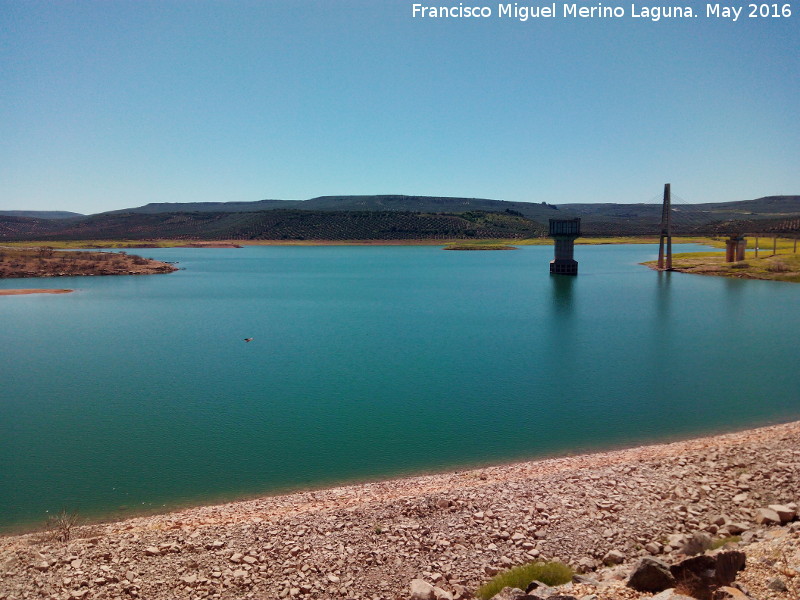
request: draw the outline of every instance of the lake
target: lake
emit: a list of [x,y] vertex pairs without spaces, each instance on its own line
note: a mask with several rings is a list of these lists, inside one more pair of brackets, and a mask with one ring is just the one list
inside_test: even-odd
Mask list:
[[[657,245],[578,246],[579,277],[549,276],[552,247],[530,246],[503,252],[447,252],[438,247],[258,246],[235,249],[144,249],[136,253],[177,263],[182,270],[169,275],[0,280],[0,287],[69,287],[73,294],[0,297],[0,528],[29,526],[64,508],[86,517],[117,517],[182,505],[221,501],[293,489],[667,440],[800,418],[800,374],[797,342],[800,331],[800,285],[653,272],[637,263],[655,258]],[[708,250],[698,246],[678,246],[679,251]]]

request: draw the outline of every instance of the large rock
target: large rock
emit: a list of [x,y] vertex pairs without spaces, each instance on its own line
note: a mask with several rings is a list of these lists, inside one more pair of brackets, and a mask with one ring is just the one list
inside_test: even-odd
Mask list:
[[736,522],[732,522],[725,525],[724,530],[730,535],[736,535],[740,534],[744,532],[748,529],[748,525],[745,523]]
[[792,520],[796,517],[796,510],[790,507],[783,505],[774,504],[768,506],[768,509],[772,510],[779,516],[781,523],[786,523]]
[[435,600],[434,590],[434,586],[421,579],[415,579],[410,582],[410,596],[411,600]]
[[637,565],[627,583],[627,586],[637,591],[654,593],[663,591],[667,589],[675,587],[675,580],[668,565],[664,562],[658,559],[649,557],[644,557]]
[[602,560],[604,564],[609,565],[615,565],[623,563],[625,559],[625,554],[618,550],[614,549],[606,553]]
[[700,600],[710,600],[712,591],[716,586],[716,570],[717,560],[711,556],[703,555],[687,559],[669,568],[678,586],[683,590],[687,591],[691,596]]
[[755,521],[759,524],[768,525],[777,524],[781,524],[781,518],[777,512],[769,508],[759,508],[756,513]]
[[746,556],[743,552],[737,551],[729,551],[717,554],[716,557],[717,564],[716,569],[716,584],[720,586],[726,586],[732,583],[735,579],[739,571],[743,570],[746,565]]
[[693,556],[704,552],[712,547],[712,537],[706,533],[698,531],[693,534],[683,545],[682,552],[688,556]]
[[699,600],[711,600],[716,589],[720,587],[727,586],[733,582],[738,572],[744,568],[746,559],[744,553],[738,551],[722,552],[715,556],[703,555],[687,559],[671,567],[670,570],[678,586]]
[[439,587],[434,587],[433,591],[435,600],[454,600],[453,594]]

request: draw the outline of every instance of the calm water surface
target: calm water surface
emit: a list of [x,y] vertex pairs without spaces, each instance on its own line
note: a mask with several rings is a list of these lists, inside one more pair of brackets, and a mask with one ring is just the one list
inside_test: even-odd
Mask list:
[[0,297],[0,528],[33,523],[64,507],[86,516],[115,516],[185,503],[201,503],[291,488],[623,445],[800,418],[797,341],[800,330],[800,285],[657,273],[636,264],[654,258],[654,245],[577,247],[581,273],[576,279],[548,275],[552,247],[523,247],[513,252],[447,252],[435,247],[251,247],[240,249],[147,249],[143,255],[179,262],[183,270],[169,275],[0,281],[0,287],[72,287],[75,294]]

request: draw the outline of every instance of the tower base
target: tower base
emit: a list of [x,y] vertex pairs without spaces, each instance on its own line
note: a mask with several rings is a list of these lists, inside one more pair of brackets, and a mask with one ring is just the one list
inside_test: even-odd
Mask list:
[[578,275],[578,261],[567,259],[556,259],[551,261],[550,262],[550,274],[571,275]]

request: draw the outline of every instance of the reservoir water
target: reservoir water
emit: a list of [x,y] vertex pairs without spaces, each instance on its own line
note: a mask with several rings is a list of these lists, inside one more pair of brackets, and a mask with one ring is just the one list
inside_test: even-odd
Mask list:
[[248,247],[240,249],[145,249],[141,255],[177,262],[184,269],[169,275],[0,280],[0,287],[70,287],[72,295],[0,296],[0,529],[31,525],[64,508],[86,517],[115,517],[185,504],[212,502],[303,487],[658,441],[800,418],[800,374],[797,342],[800,331],[800,285],[653,272],[637,263],[655,258],[655,245],[577,246],[578,278],[548,275],[552,247],[524,247],[508,252],[448,252],[435,247]]

